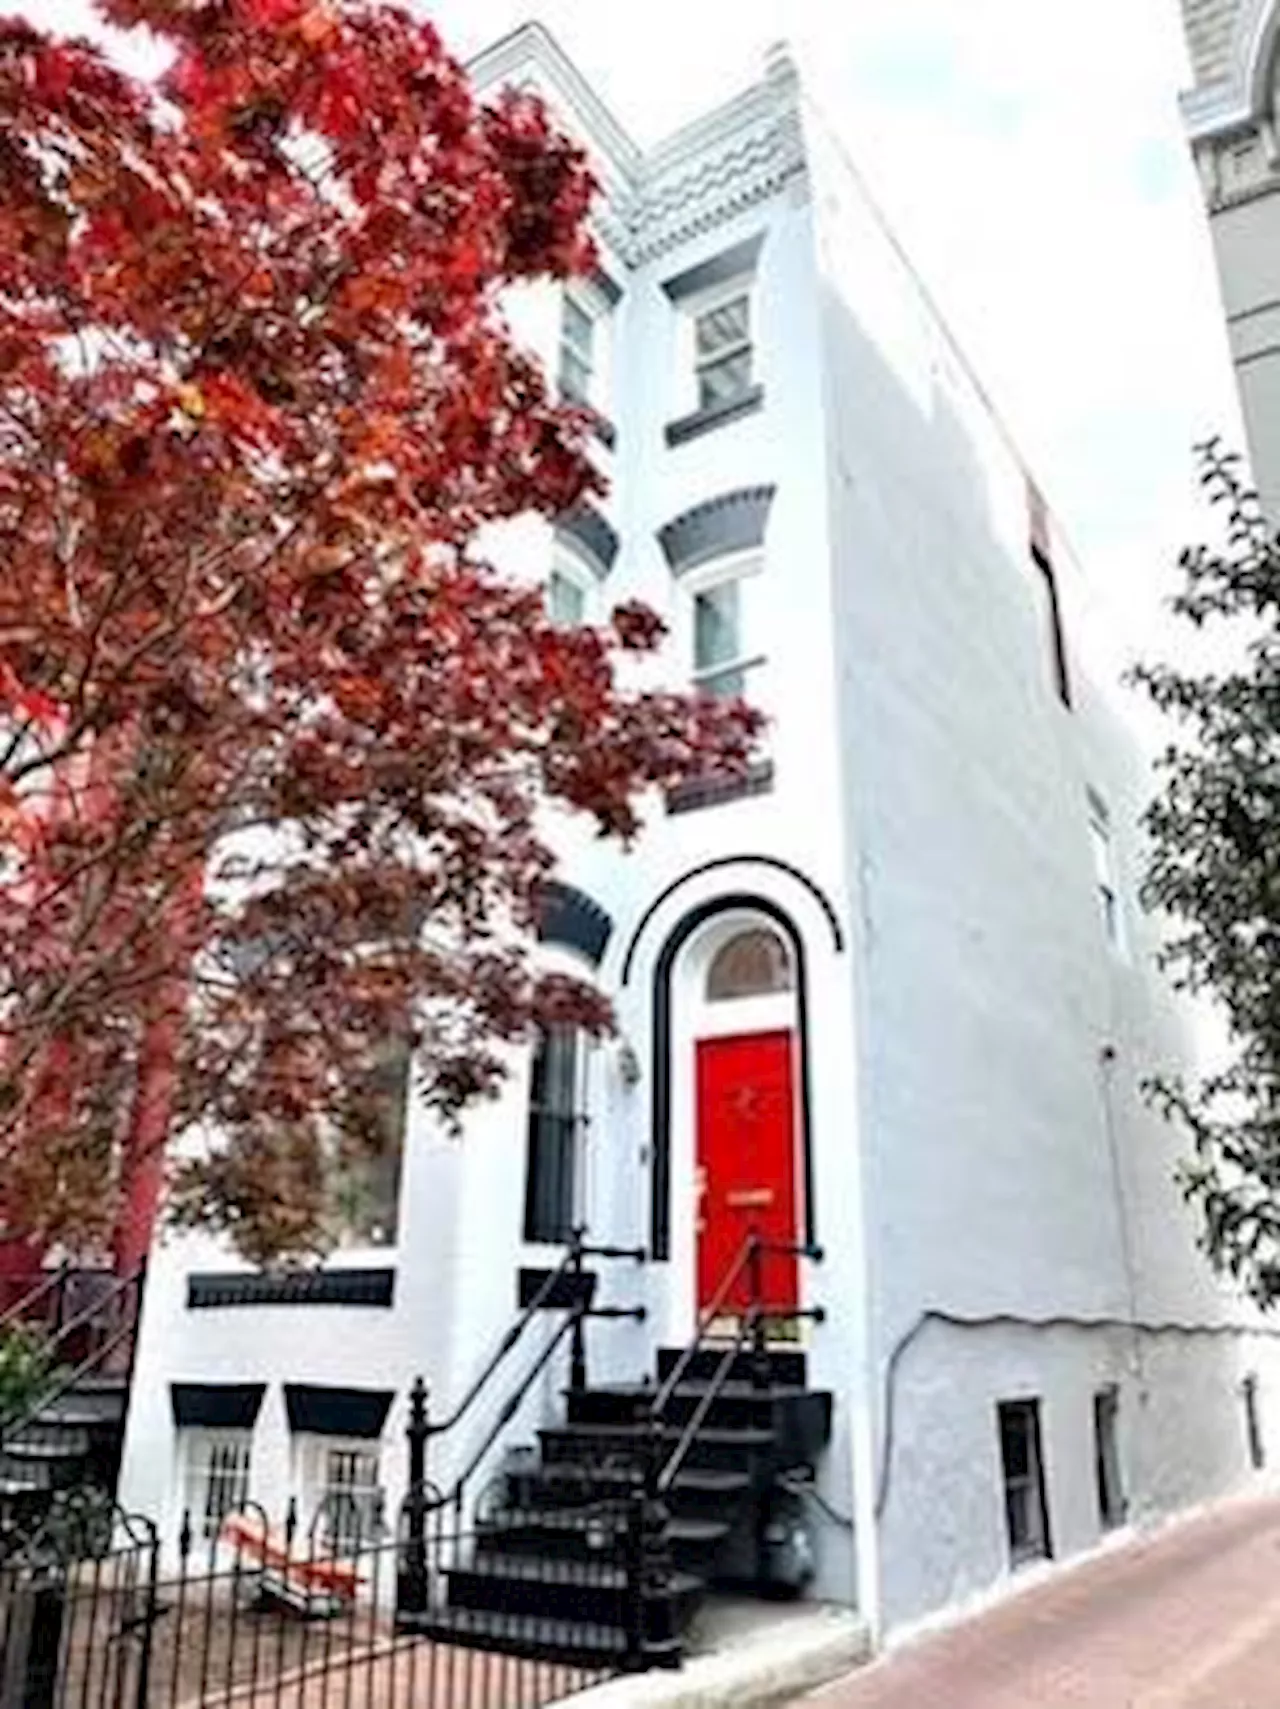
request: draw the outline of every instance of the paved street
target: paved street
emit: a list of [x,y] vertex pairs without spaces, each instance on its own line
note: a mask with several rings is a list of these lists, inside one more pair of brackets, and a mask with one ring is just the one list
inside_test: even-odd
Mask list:
[[1017,1597],[987,1615],[920,1643],[806,1699],[806,1709],[1093,1709],[1280,1709],[1280,1499],[1244,1503],[1111,1555]]

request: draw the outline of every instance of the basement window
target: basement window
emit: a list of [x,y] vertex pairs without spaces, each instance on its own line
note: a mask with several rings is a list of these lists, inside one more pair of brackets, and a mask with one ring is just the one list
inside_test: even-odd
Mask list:
[[1039,1400],[1032,1399],[1001,1403],[998,1408],[998,1425],[1004,1485],[1006,1524],[1011,1563],[1015,1567],[1052,1556],[1045,1487]]
[[1124,1523],[1128,1511],[1124,1493],[1118,1446],[1119,1390],[1113,1385],[1097,1392],[1094,1397],[1094,1429],[1095,1471],[1100,1523],[1104,1530],[1113,1529]]
[[314,1438],[305,1443],[309,1464],[307,1481],[312,1496],[315,1518],[327,1545],[338,1550],[357,1551],[377,1539],[382,1516],[383,1494],[380,1478],[379,1449],[377,1442]]
[[1256,1374],[1251,1373],[1244,1378],[1241,1389],[1245,1412],[1245,1421],[1250,1463],[1254,1470],[1259,1471],[1265,1468],[1266,1456],[1262,1433],[1259,1402],[1259,1380]]
[[209,1540],[217,1537],[226,1518],[243,1510],[248,1503],[252,1450],[252,1431],[237,1429],[190,1428],[182,1431],[182,1446],[184,1505],[194,1536]]

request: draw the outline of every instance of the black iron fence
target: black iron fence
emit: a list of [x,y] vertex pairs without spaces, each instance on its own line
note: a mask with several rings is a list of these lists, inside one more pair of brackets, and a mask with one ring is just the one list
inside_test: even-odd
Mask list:
[[[530,1556],[512,1573],[525,1539],[520,1514],[504,1506],[464,1516],[433,1505],[422,1556],[403,1520],[389,1528],[378,1511],[321,1509],[304,1528],[291,1507],[278,1524],[253,1504],[210,1527],[188,1518],[174,1549],[163,1549],[151,1524],[71,1497],[61,1503],[20,1557],[0,1566],[0,1709],[540,1709],[613,1676],[628,1666],[625,1643],[601,1642],[601,1633],[629,1596],[630,1574],[622,1516],[582,1512],[580,1537],[555,1564]],[[406,1583],[412,1584],[412,1609],[405,1610]]]

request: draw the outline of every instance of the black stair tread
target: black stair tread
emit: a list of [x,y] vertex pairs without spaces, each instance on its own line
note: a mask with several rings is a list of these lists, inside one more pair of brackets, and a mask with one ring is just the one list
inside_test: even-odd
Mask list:
[[[626,1568],[606,1561],[586,1563],[566,1560],[560,1556],[503,1555],[486,1553],[476,1556],[470,1563],[459,1563],[444,1569],[447,1576],[466,1575],[491,1579],[537,1583],[558,1587],[579,1587],[585,1589],[624,1589],[627,1582]],[[684,1598],[704,1589],[704,1580],[691,1573],[676,1571],[670,1577],[671,1594]]]
[[[565,1423],[543,1428],[539,1433],[544,1436],[580,1436],[596,1438],[604,1437],[624,1443],[644,1440],[650,1432],[646,1424],[621,1424],[601,1421]],[[707,1426],[698,1429],[697,1441],[730,1445],[767,1445],[774,1440],[774,1431],[761,1426]],[[678,1440],[688,1427],[686,1423],[663,1422],[660,1426],[662,1436]]]
[[[595,1485],[634,1487],[636,1481],[634,1472],[630,1467],[614,1466],[582,1466],[575,1462],[565,1461],[540,1466],[520,1475],[552,1488],[585,1482]],[[686,1467],[678,1472],[672,1486],[673,1491],[730,1497],[748,1489],[751,1484],[751,1474],[733,1469]]]
[[36,1494],[50,1494],[48,1487],[40,1482],[20,1478],[0,1477],[0,1499],[17,1497]]
[[[520,1507],[504,1510],[483,1533],[487,1538],[500,1539],[507,1530],[542,1530],[584,1533],[593,1527],[612,1522],[614,1531],[620,1535],[625,1525],[625,1517],[621,1513],[610,1515],[597,1513],[589,1506],[557,1508]],[[728,1520],[676,1517],[669,1521],[671,1540],[692,1543],[714,1543],[726,1536],[733,1527]]]
[[0,1453],[7,1458],[31,1461],[52,1461],[84,1458],[87,1452],[87,1445],[82,1443],[50,1440],[44,1437],[30,1438],[19,1434],[0,1445]]
[[402,1631],[446,1641],[452,1638],[475,1641],[488,1639],[518,1655],[526,1651],[540,1657],[548,1651],[608,1661],[625,1653],[626,1635],[620,1627],[590,1622],[571,1621],[543,1616],[447,1607],[420,1614],[402,1615],[398,1623]]
[[123,1422],[122,1418],[109,1413],[98,1411],[44,1409],[34,1416],[33,1424],[43,1430],[75,1430],[80,1431],[118,1429]]
[[[803,1385],[773,1383],[760,1388],[745,1380],[730,1380],[717,1389],[717,1398],[741,1400],[785,1400],[796,1399],[818,1391]],[[620,1399],[656,1398],[659,1391],[648,1384],[594,1384],[585,1392]],[[688,1398],[704,1398],[712,1380],[690,1378],[679,1382],[672,1394]],[[572,1398],[573,1390],[565,1390],[566,1397]]]

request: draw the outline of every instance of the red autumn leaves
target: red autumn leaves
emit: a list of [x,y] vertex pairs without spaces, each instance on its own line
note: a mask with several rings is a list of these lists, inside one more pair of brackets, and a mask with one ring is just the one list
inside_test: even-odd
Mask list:
[[180,1157],[172,1203],[184,1219],[226,1229],[256,1258],[316,1247],[332,1236],[330,1178],[365,1152],[388,1038],[416,1046],[418,1096],[443,1116],[499,1083],[503,1046],[551,1017],[604,1025],[606,1008],[590,990],[538,978],[526,949],[539,887],[554,864],[539,826],[548,800],[588,814],[605,835],[632,836],[643,791],[747,760],[756,720],[742,707],[626,689],[618,656],[658,646],[662,625],[632,605],[602,629],[551,629],[537,593],[512,585],[476,555],[478,529],[531,510],[555,518],[595,487],[576,417],[554,405],[537,365],[511,342],[498,306],[505,285],[587,268],[591,181],[581,156],[526,94],[481,107],[432,29],[397,9],[349,0],[110,0],[110,22],[148,25],[173,51],[161,92],[129,81],[86,45],[59,42],[16,20],[0,23],[0,545],[0,1218],[77,1247],[107,1241],[139,1150],[155,1146],[158,1073]]

